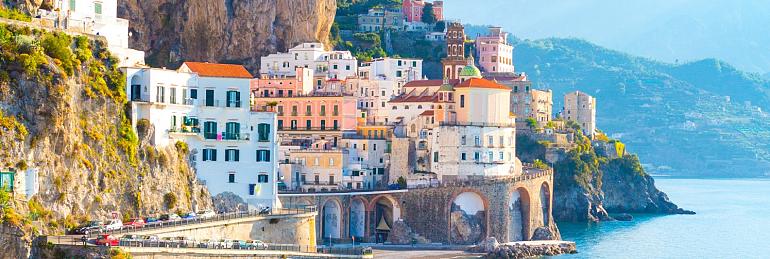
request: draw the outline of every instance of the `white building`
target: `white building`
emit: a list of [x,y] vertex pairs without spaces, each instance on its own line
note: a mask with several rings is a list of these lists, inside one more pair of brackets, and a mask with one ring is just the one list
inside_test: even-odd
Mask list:
[[401,87],[400,89],[395,81],[375,80],[356,78],[345,81],[346,89],[352,89],[357,100],[357,109],[365,114],[367,122],[376,122],[383,123],[389,114],[388,103],[391,99],[399,95]]
[[329,78],[333,78],[344,79],[348,77],[353,77],[357,75],[357,61],[349,51],[325,51],[323,43],[303,43],[293,48],[289,49],[287,53],[275,53],[261,58],[260,69],[260,74],[265,74],[269,76],[295,76],[296,72],[295,67],[301,67],[314,69],[315,76],[324,75]]
[[422,79],[422,59],[396,58],[386,58],[377,58],[372,61],[363,63],[359,73],[359,77],[366,78],[373,80],[397,81],[400,87],[407,82]]
[[567,121],[574,121],[579,124],[584,134],[592,138],[595,134],[596,130],[596,99],[588,94],[578,91],[565,94],[564,99],[564,109],[562,112],[562,117]]
[[128,84],[126,89],[132,104],[132,123],[136,127],[138,120],[147,119],[152,126],[150,132],[153,144],[160,147],[174,144],[178,141],[185,141],[189,146],[191,162],[199,178],[208,188],[212,195],[224,192],[232,192],[241,197],[252,207],[278,206],[276,181],[277,175],[277,156],[276,114],[271,112],[252,112],[249,103],[251,76],[243,66],[237,65],[185,62],[177,71],[152,68],[125,68]]
[[133,66],[137,64],[144,64],[144,52],[129,48],[129,20],[117,18],[117,0],[53,0],[53,9],[58,11],[47,13],[41,13],[42,19],[52,21],[55,27],[64,29],[70,31],[77,31],[89,34],[103,36],[106,38],[110,52],[114,55],[118,57],[121,63],[120,66]]
[[385,174],[390,159],[387,140],[383,137],[379,138],[364,138],[359,136],[355,138],[347,138],[342,140],[342,146],[347,152],[347,156],[343,170],[343,184],[346,189],[369,189],[377,187],[375,186],[385,184]]

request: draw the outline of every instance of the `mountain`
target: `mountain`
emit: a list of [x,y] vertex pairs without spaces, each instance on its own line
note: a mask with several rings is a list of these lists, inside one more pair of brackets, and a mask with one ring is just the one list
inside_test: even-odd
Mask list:
[[770,142],[766,141],[770,135],[770,122],[766,111],[770,108],[770,83],[757,75],[745,73],[725,62],[714,59],[707,59],[679,65],[650,60],[607,49],[582,40],[552,38],[540,40],[525,40],[513,39],[514,51],[514,61],[517,71],[526,72],[536,87],[554,89],[554,111],[562,108],[563,94],[570,91],[579,90],[597,97],[597,113],[598,127],[613,137],[622,139],[633,153],[637,153],[648,170],[654,174],[663,174],[701,176],[755,176],[770,173]]
[[470,23],[500,25],[520,38],[529,39],[540,39],[550,37],[569,38],[573,37],[585,39],[596,44],[636,55],[674,63],[683,63],[713,57],[729,62],[744,71],[759,73],[770,72],[770,26],[766,26],[770,21],[770,5],[762,1],[741,1],[719,0],[706,1],[692,0],[663,0],[629,1],[595,0],[569,1],[547,0],[538,1],[518,0],[480,0],[476,1],[453,1],[445,5],[444,16]]

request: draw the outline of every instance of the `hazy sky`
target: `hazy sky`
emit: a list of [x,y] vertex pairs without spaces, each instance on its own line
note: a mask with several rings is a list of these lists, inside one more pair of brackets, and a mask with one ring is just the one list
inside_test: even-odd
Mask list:
[[445,18],[450,19],[461,19],[464,23],[499,25],[519,38],[535,39],[550,37],[573,37],[582,38],[602,46],[660,60],[672,62],[678,59],[682,62],[711,57],[722,59],[741,69],[752,72],[770,72],[770,1],[761,0],[751,1],[706,0],[645,0],[635,1],[601,0],[445,0]]

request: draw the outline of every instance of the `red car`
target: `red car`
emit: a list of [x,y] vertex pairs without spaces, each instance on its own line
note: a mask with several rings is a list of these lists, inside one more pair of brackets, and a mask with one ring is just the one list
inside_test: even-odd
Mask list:
[[140,228],[144,226],[146,224],[144,220],[140,218],[134,218],[124,224],[123,226],[125,227],[129,227]]
[[118,246],[119,244],[119,239],[111,235],[100,235],[95,241],[96,246],[97,245],[108,246]]

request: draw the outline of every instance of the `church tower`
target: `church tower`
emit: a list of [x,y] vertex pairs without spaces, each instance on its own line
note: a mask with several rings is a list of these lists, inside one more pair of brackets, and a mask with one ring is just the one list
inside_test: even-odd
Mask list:
[[458,22],[450,22],[447,27],[446,38],[447,56],[442,61],[442,63],[444,78],[453,79],[458,79],[460,71],[468,64],[465,58],[465,41],[464,26]]

